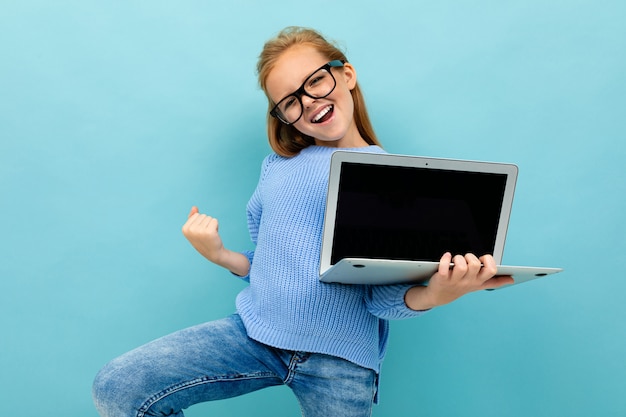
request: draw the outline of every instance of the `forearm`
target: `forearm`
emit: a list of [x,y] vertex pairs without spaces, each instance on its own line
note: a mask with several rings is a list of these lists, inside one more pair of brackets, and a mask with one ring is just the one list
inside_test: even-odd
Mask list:
[[229,270],[232,273],[241,277],[245,277],[249,273],[250,265],[250,261],[244,254],[237,252],[232,251],[228,249],[223,249],[222,253],[217,259],[211,260],[214,263]]

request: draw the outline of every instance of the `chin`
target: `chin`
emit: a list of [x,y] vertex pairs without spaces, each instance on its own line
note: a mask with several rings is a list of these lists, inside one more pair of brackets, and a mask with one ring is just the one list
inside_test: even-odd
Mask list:
[[315,138],[315,143],[319,145],[328,146],[339,146],[342,140],[342,138],[325,138],[319,139],[321,138]]

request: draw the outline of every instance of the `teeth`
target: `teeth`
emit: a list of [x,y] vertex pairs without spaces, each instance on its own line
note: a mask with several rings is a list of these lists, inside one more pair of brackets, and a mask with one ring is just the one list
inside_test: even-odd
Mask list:
[[312,121],[313,123],[317,122],[322,118],[330,111],[332,110],[332,105],[330,105],[328,106],[317,114],[316,116]]

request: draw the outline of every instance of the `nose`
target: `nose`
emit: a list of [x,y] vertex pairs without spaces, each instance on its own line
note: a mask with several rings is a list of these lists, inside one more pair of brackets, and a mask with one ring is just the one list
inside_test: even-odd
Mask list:
[[314,103],[316,102],[316,99],[313,98],[305,94],[304,93],[301,97],[301,99],[302,103],[305,108],[309,107]]

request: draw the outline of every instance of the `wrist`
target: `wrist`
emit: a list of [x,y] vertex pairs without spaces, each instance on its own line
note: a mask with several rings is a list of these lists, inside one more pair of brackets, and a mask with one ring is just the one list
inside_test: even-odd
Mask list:
[[250,266],[250,262],[246,256],[240,253],[236,252],[223,248],[220,252],[216,259],[214,263],[230,271],[234,274],[241,277],[248,275]]
[[407,306],[409,308],[416,311],[428,310],[436,307],[439,305],[432,299],[431,295],[431,291],[429,291],[428,286],[423,286],[420,285],[409,288],[405,294],[405,303]]

